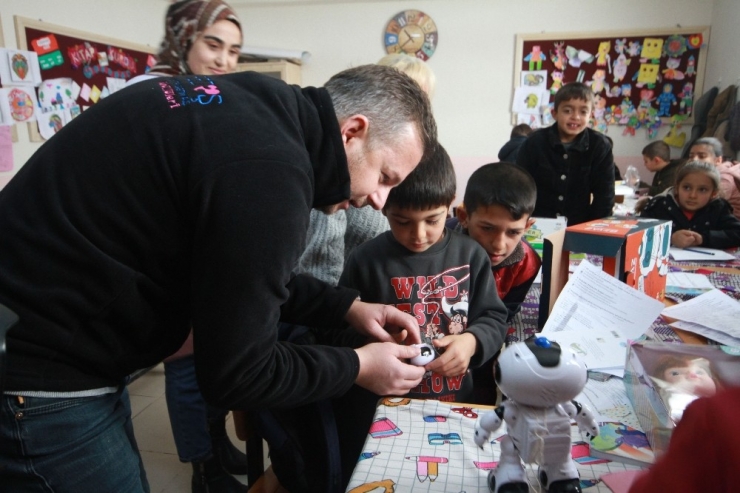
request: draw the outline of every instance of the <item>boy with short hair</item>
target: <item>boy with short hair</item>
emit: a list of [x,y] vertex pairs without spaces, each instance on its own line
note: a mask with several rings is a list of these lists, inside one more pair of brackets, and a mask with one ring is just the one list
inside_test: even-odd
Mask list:
[[541,259],[534,249],[523,239],[523,235],[536,221],[531,216],[535,206],[537,191],[534,180],[528,172],[516,164],[503,162],[483,165],[472,174],[467,183],[463,204],[457,208],[457,217],[447,221],[448,228],[464,233],[478,242],[488,253],[499,297],[504,303],[508,312],[507,321],[511,321],[519,310],[540,269]]
[[431,158],[423,162],[397,187],[392,190],[383,209],[392,229],[357,247],[349,257],[339,285],[359,290],[363,301],[388,303],[416,316],[423,341],[433,345],[441,354],[425,368],[431,372],[409,396],[470,403],[472,395],[472,379],[467,371],[469,366],[477,367],[493,357],[502,347],[506,331],[506,309],[497,294],[487,254],[473,239],[447,229],[444,222],[456,191],[455,173],[447,153],[440,145]]
[[515,126],[512,130],[510,136],[510,140],[499,150],[498,157],[500,161],[516,162],[519,150],[522,144],[533,131],[533,129],[527,124],[523,123]]
[[664,141],[659,140],[651,143],[644,147],[642,151],[643,161],[647,170],[653,172],[654,176],[648,194],[650,197],[655,196],[661,193],[675,184],[675,178],[676,174],[686,161],[681,159],[670,160],[670,148]]
[[533,217],[567,217],[568,226],[608,216],[612,213],[614,205],[614,163],[611,148],[602,135],[588,126],[594,104],[594,97],[591,88],[582,83],[573,82],[565,85],[555,94],[553,115],[557,124],[536,131],[530,135],[520,148],[517,163],[524,167],[535,179],[538,194]]
[[[457,209],[457,217],[447,221],[448,228],[463,232],[478,242],[488,253],[499,298],[503,301],[507,309],[507,322],[511,321],[519,311],[524,300],[540,269],[541,259],[534,249],[523,239],[523,235],[536,221],[531,216],[535,206],[537,191],[534,180],[528,172],[516,164],[503,162],[483,165],[471,175],[467,183],[463,203]],[[497,400],[496,385],[493,376],[493,358],[485,364],[473,370],[474,390],[474,402],[495,405]]]
[[[481,366],[495,356],[503,344],[506,331],[506,308],[498,297],[486,252],[471,238],[445,228],[445,220],[456,191],[455,173],[448,154],[439,146],[431,156],[420,163],[399,186],[391,191],[383,209],[392,229],[356,247],[349,256],[339,284],[359,290],[364,301],[382,300],[416,316],[423,342],[431,343],[440,354],[424,367],[429,371],[418,387],[406,396],[458,402],[473,402],[473,378],[467,368]],[[348,480],[363,446],[379,397],[355,385],[348,393],[333,402],[338,434],[342,437],[341,444],[343,477]],[[352,330],[346,330],[331,342],[335,345],[360,345],[366,342]]]

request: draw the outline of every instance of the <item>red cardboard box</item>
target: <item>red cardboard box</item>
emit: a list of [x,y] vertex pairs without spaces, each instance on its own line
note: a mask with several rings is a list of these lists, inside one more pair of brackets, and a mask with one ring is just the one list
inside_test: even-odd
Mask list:
[[571,226],[545,237],[543,250],[542,285],[539,312],[539,327],[543,326],[559,294],[564,287],[568,279],[569,256],[571,252],[597,255],[603,257],[603,270],[614,277],[660,301],[664,300],[667,274],[672,221],[647,218],[614,216]]

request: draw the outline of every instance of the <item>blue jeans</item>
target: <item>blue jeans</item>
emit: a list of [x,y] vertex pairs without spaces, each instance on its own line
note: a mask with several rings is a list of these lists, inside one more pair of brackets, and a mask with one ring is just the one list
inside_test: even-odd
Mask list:
[[165,372],[165,390],[168,412],[179,459],[183,462],[203,462],[212,456],[212,444],[208,426],[209,421],[224,419],[228,411],[219,409],[206,404],[199,389],[196,378],[194,360],[193,356],[189,355],[164,364]]
[[71,398],[49,398],[5,396],[0,397],[0,490],[16,492],[90,493],[109,492],[132,493],[149,493],[149,487],[133,432],[130,403],[127,392],[123,386],[120,392],[93,397]]

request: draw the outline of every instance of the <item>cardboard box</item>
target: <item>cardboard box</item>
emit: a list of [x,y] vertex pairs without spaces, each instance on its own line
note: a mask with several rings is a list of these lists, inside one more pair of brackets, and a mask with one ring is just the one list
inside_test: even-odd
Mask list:
[[646,218],[613,216],[568,227],[545,237],[543,248],[542,285],[538,324],[542,328],[558,296],[568,280],[569,256],[571,252],[591,254],[603,257],[603,270],[614,277],[660,301],[664,301],[668,263],[672,221]]
[[[628,349],[625,372],[623,380],[629,400],[654,452],[658,456],[666,451],[674,428],[679,421],[685,407],[697,398],[711,395],[725,386],[740,386],[740,348],[730,348],[726,346],[682,344],[671,344],[656,342],[632,342]],[[703,381],[694,378],[672,382],[666,374],[666,369],[688,371],[688,364],[694,365],[701,370],[707,370]],[[688,385],[696,386],[688,390]]]

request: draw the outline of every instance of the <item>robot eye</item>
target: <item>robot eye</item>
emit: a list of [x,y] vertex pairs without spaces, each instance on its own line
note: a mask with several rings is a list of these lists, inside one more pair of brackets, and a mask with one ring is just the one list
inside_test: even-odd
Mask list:
[[515,357],[518,358],[520,358],[521,357],[519,353],[515,353]]

